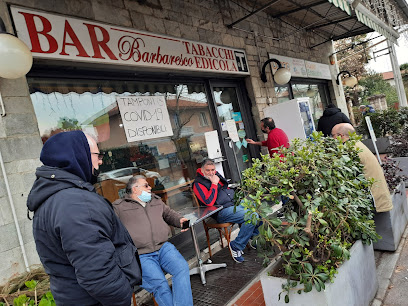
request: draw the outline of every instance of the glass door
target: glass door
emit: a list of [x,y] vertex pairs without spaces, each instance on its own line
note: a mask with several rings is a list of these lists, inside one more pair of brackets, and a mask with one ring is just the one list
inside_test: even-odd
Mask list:
[[221,141],[224,147],[225,155],[224,157],[228,163],[230,171],[230,177],[233,183],[238,183],[241,179],[241,172],[250,166],[251,158],[247,140],[245,139],[252,136],[248,134],[249,126],[252,119],[248,112],[242,109],[241,96],[237,86],[217,86],[213,84],[212,88],[212,92],[216,107],[216,111],[220,128]]

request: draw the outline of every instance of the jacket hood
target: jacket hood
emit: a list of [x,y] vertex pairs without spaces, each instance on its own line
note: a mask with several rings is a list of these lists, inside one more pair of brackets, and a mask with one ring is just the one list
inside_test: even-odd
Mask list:
[[198,173],[196,174],[205,178],[203,173],[202,172],[201,168],[198,168],[196,172]]
[[86,189],[89,191],[94,191],[94,187],[91,183],[85,182],[79,177],[73,174],[55,167],[43,166],[37,168],[36,173],[37,178],[28,196],[27,201],[27,206],[30,211],[35,211],[50,197],[56,193],[62,190],[75,187],[78,188]]
[[71,131],[69,132],[65,132],[59,133],[53,136],[46,141],[42,149],[40,157],[41,162],[46,166],[55,167],[66,171],[79,177],[86,182],[91,182],[92,174],[92,165],[90,149],[86,136],[82,131]]
[[324,109],[323,116],[328,117],[340,112],[342,111],[339,108],[335,107],[333,108],[327,108],[325,111]]

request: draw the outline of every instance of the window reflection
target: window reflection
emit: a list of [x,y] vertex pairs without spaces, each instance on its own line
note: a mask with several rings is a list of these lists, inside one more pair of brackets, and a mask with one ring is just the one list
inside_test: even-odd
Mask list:
[[324,92],[324,85],[320,84],[303,84],[293,83],[292,87],[294,98],[303,97],[309,97],[310,106],[313,118],[316,122],[323,114],[326,104]]
[[[45,79],[30,78],[28,82],[41,136],[43,142],[53,135],[60,132],[79,129],[97,135],[99,148],[107,153],[104,157],[99,180],[96,186],[99,193],[111,201],[124,195],[126,183],[131,176],[141,174],[145,176],[155,192],[170,206],[176,210],[193,205],[189,191],[189,186],[196,175],[196,171],[202,161],[207,155],[207,150],[204,133],[213,130],[204,84],[161,84],[150,82],[127,82],[121,81]],[[123,124],[116,98],[130,95],[141,96],[164,96],[174,136],[150,139],[134,142],[127,142]]]
[[282,103],[291,99],[289,89],[290,88],[286,85],[287,86],[277,86],[273,89],[275,89],[275,93],[278,100],[278,103]]

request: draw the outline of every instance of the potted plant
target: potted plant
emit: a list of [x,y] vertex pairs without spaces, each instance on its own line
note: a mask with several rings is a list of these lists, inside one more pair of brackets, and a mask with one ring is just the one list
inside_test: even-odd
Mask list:
[[389,148],[390,148],[390,156],[392,160],[396,161],[398,166],[401,170],[400,174],[405,176],[406,187],[408,187],[407,181],[408,175],[408,129],[404,129],[402,133],[397,135],[393,135],[392,141]]
[[[343,144],[340,139],[323,138],[321,133],[313,132],[313,139],[300,140],[295,138],[290,148],[281,150],[286,157],[281,158],[276,154],[274,158],[264,155],[259,159],[254,159],[252,167],[243,172],[241,185],[236,194],[238,198],[249,211],[258,213],[263,222],[257,240],[259,253],[264,259],[264,263],[268,263],[273,248],[280,249],[280,266],[272,268],[280,277],[276,277],[265,274],[261,278],[266,305],[276,305],[287,302],[297,305],[323,305],[336,305],[336,298],[339,305],[367,305],[374,297],[378,287],[373,250],[371,242],[378,238],[374,225],[371,199],[369,188],[373,182],[364,178],[355,143],[358,136],[353,136]],[[284,221],[271,214],[271,203],[278,202],[281,196],[288,199],[284,205]],[[343,268],[349,269],[341,272]],[[311,292],[306,294],[296,293]]]
[[[399,134],[403,126],[405,113],[394,109],[389,109],[381,112],[371,113],[367,114],[370,118],[371,123],[375,134],[377,138],[376,144],[379,154],[390,152],[390,135],[395,135]],[[358,131],[360,134],[369,135],[369,133],[366,121],[363,119],[360,126],[358,127]],[[361,141],[375,154],[375,150],[371,139],[366,139]]]
[[374,249],[378,250],[395,251],[398,247],[402,235],[406,227],[408,220],[408,207],[404,180],[406,177],[402,174],[402,170],[397,166],[397,162],[391,159],[386,158],[383,162],[382,166],[384,173],[392,198],[393,207],[391,211],[376,213],[374,219],[376,226],[376,231],[382,238],[374,243]]

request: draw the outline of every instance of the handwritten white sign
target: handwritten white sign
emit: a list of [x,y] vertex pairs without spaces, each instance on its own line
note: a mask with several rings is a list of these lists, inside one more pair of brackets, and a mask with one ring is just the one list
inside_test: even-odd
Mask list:
[[167,109],[166,102],[163,96],[128,96],[124,97],[117,97],[117,101],[119,108],[126,136],[128,142],[138,141],[168,136],[172,136],[173,134],[168,111]]

